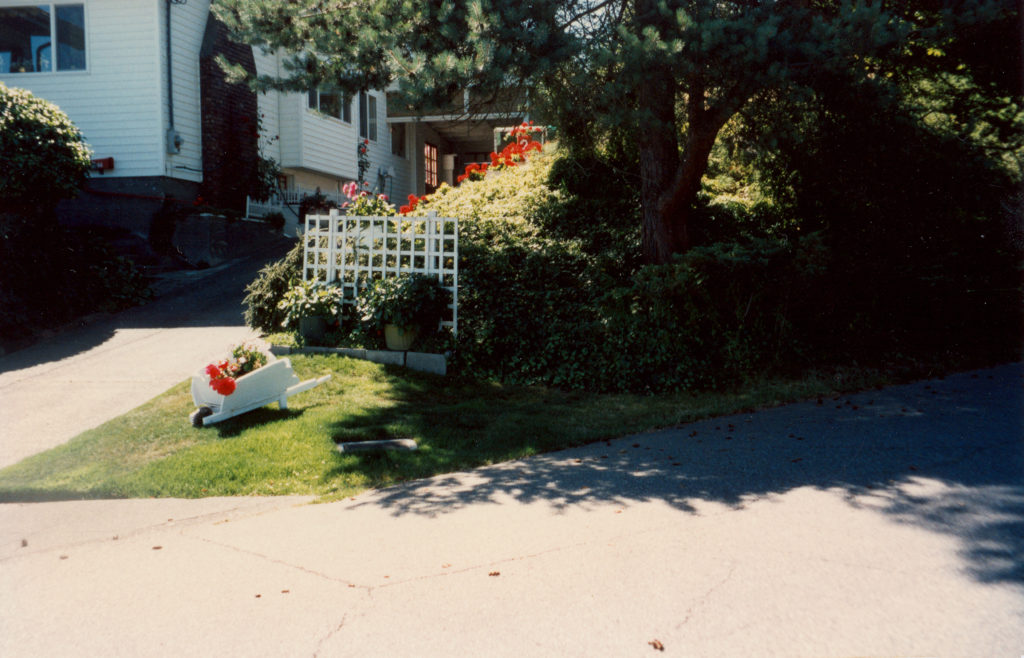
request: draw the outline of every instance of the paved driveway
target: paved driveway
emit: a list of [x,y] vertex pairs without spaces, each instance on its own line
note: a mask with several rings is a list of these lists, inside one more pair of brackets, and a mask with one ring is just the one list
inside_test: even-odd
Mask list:
[[266,245],[263,250],[212,269],[179,273],[164,284],[168,293],[151,303],[63,333],[0,359],[0,408],[5,412],[0,428],[0,468],[60,444],[76,435],[140,405],[183,380],[211,360],[226,353],[235,344],[256,337],[243,323],[241,303],[245,287],[264,263],[280,256],[289,245],[282,241]]
[[0,656],[781,656],[964,656],[1017,658],[1024,654],[1024,367],[1014,364],[932,381],[711,420],[391,488],[320,506],[292,498],[96,501],[0,505]]

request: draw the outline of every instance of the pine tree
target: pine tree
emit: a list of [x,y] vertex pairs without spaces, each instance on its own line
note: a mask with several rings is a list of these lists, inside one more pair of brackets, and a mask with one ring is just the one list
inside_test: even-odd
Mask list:
[[[821,72],[840,69],[867,77],[899,79],[898,72],[937,64],[929,49],[949,44],[960,29],[1017,15],[1013,0],[642,0],[294,0],[218,0],[213,9],[242,42],[291,53],[283,77],[252,80],[255,87],[301,90],[326,82],[347,93],[397,84],[399,92],[416,107],[441,104],[461,89],[472,88],[477,98],[524,86],[554,94],[565,92],[565,103],[608,124],[630,128],[638,145],[643,209],[643,253],[647,262],[663,262],[690,248],[689,221],[714,142],[725,123],[758,95],[790,93]],[[946,56],[942,66],[957,65]]]

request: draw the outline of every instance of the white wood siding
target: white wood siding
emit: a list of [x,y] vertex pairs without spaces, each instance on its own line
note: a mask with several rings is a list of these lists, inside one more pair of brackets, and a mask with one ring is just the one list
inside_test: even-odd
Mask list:
[[353,179],[357,178],[357,137],[356,124],[358,113],[355,100],[353,103],[353,123],[347,123],[339,119],[321,114],[308,108],[307,96],[303,95],[297,98],[300,106],[301,136],[301,151],[299,159],[289,166],[321,172],[335,177]]
[[[209,12],[209,0],[190,0],[187,4],[171,6],[171,72],[172,78],[174,127],[184,140],[180,153],[166,156],[166,176],[198,182],[202,180],[202,142],[199,64],[199,56]],[[166,42],[161,38],[161,65],[166,86]],[[170,112],[166,93],[164,99],[164,125],[169,125]],[[164,0],[157,0],[158,7],[164,12]],[[161,26],[166,15],[162,14]]]
[[[260,93],[257,98],[258,105],[257,110],[260,116],[261,122],[260,151],[263,157],[270,158],[280,164],[282,160],[281,139],[280,111],[279,107],[281,95],[277,92]],[[278,60],[276,56],[264,52],[259,48],[254,48],[254,57],[257,73],[261,75],[278,75]]]
[[[324,192],[340,192],[341,185],[358,177],[357,146],[361,139],[358,134],[359,109],[357,97],[351,100],[351,123],[323,115],[308,108],[308,96],[304,93],[285,93],[270,91],[257,97],[263,127],[261,143],[264,156],[274,158],[285,174],[292,176],[294,185],[306,189],[320,188]],[[394,169],[395,177],[387,181],[383,191],[392,196],[396,205],[404,204],[409,193],[415,191],[415,168],[418,156],[415,124],[406,124],[406,158],[391,155],[390,133],[386,119],[386,102],[383,92],[371,92],[377,99],[377,139],[369,144],[370,167],[366,175],[371,184],[376,184],[379,170]],[[280,75],[280,60],[277,55],[265,53],[258,48],[253,51],[258,74]]]
[[[9,86],[23,88],[58,105],[82,131],[96,158],[114,157],[115,169],[104,176],[151,176],[164,174],[164,123],[163,119],[164,75],[160,68],[163,39],[160,29],[163,2],[159,0],[84,0],[86,33],[86,72],[0,74],[0,79]],[[33,4],[27,0],[0,0],[0,7]]]

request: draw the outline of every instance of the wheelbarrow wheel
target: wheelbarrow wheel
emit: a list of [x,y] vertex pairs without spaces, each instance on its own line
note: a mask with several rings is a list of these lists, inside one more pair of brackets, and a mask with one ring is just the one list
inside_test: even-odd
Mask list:
[[192,426],[197,427],[203,427],[204,423],[203,419],[213,414],[213,410],[207,406],[201,406],[189,416]]

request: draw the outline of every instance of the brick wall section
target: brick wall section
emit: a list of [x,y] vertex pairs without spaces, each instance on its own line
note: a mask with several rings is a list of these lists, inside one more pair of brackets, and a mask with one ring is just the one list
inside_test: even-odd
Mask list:
[[254,76],[256,71],[251,47],[230,41],[226,27],[211,14],[208,20],[200,56],[200,87],[202,136],[203,180],[200,193],[206,203],[213,206],[244,211],[247,195],[256,177],[258,158],[258,115],[256,94],[244,84],[229,84],[215,60],[216,55],[222,55],[230,62],[241,65]]

